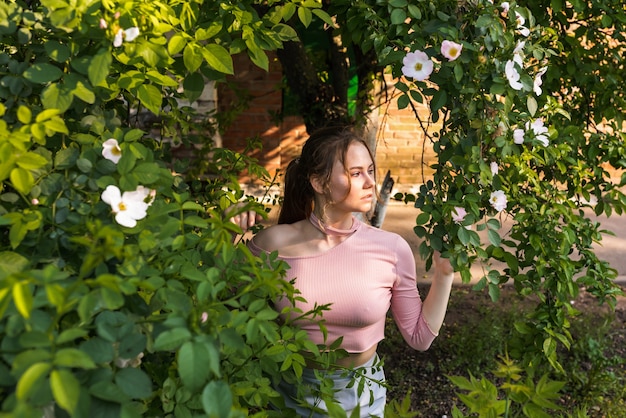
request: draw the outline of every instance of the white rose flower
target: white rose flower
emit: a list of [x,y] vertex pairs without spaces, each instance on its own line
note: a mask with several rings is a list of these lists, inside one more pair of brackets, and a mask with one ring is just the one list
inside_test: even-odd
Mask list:
[[421,51],[416,51],[414,52],[409,52],[403,59],[403,63],[402,72],[406,77],[410,77],[418,81],[423,81],[429,77],[433,70],[433,63],[430,59],[427,54]]

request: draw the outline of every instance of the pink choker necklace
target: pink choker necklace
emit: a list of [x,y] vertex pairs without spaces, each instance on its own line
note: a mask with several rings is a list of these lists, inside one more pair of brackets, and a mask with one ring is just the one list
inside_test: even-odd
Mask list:
[[314,213],[311,213],[309,219],[313,226],[325,234],[331,236],[348,236],[355,232],[358,228],[358,221],[353,217],[353,221],[352,225],[350,229],[340,229],[325,225],[325,224],[316,217]]

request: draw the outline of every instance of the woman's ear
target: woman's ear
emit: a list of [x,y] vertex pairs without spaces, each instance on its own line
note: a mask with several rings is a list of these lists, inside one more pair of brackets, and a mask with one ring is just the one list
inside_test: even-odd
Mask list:
[[309,181],[314,191],[319,194],[323,194],[324,193],[324,189],[320,180],[318,176],[310,176]]

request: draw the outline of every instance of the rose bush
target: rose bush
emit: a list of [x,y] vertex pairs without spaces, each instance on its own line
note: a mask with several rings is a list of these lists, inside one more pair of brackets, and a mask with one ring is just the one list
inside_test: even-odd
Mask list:
[[[513,351],[526,365],[548,360],[554,369],[562,372],[556,354],[557,345],[569,347],[568,317],[577,313],[569,303],[583,286],[603,301],[614,303],[616,271],[594,254],[593,245],[601,241],[603,232],[588,214],[623,213],[626,202],[623,187],[626,183],[623,133],[624,113],[618,114],[600,94],[590,96],[587,108],[578,90],[591,88],[574,80],[576,71],[568,62],[568,55],[584,58],[588,83],[594,77],[609,86],[624,77],[615,69],[624,63],[617,53],[625,49],[624,34],[625,10],[617,2],[599,3],[532,2],[500,2],[496,0],[421,2],[398,0],[387,2],[359,2],[359,18],[350,1],[332,1],[332,10],[338,10],[344,42],[359,45],[366,51],[374,51],[380,65],[389,69],[394,77],[394,98],[400,108],[414,109],[416,125],[422,127],[437,156],[433,178],[425,178],[417,195],[397,195],[420,210],[414,232],[424,239],[420,252],[429,261],[434,249],[450,258],[465,283],[471,280],[471,266],[479,265],[484,273],[475,288],[486,289],[495,300],[503,283],[512,283],[521,295],[537,295],[541,301],[535,312],[515,325],[521,336]],[[456,59],[451,60],[446,55],[450,40],[462,46]],[[614,104],[624,110],[624,89],[616,86]],[[428,119],[421,118],[417,105],[426,104],[432,112]],[[613,66],[592,59],[609,55]],[[478,231],[486,231],[487,241],[482,242]],[[433,70],[424,71],[424,63],[433,63]],[[593,27],[606,28],[599,34]],[[570,103],[568,93],[578,101]],[[591,49],[596,55],[584,55]],[[597,129],[601,121],[606,129]]]

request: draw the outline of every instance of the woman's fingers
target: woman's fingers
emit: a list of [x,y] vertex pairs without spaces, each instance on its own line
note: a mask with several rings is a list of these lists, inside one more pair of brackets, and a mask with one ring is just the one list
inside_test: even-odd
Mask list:
[[454,270],[449,260],[450,259],[442,258],[440,252],[435,251],[433,255],[433,260],[435,267],[440,273],[445,275],[454,273]]
[[261,215],[254,211],[246,211],[234,216],[230,218],[230,221],[239,226],[241,229],[245,231],[251,228],[263,219]]

